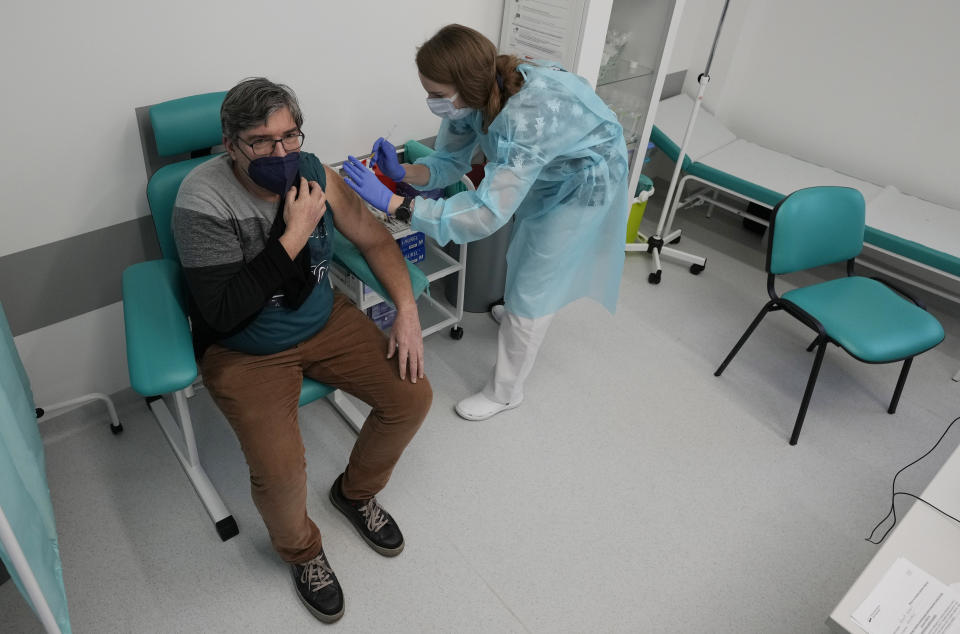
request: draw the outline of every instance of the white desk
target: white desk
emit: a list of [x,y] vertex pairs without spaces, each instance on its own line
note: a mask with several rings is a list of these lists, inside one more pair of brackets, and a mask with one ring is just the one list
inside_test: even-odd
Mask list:
[[[851,616],[898,557],[904,557],[926,572],[948,585],[960,582],[960,524],[946,517],[916,500],[905,516],[901,516],[896,526],[859,577],[833,611],[827,622],[832,631],[862,634],[864,630],[851,620]],[[955,517],[960,517],[960,447],[958,447],[920,496]],[[956,430],[951,430],[947,438],[956,437]]]

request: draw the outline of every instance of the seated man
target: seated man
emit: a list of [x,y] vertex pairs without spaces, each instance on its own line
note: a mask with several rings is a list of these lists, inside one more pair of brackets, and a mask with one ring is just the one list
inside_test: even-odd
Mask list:
[[[376,552],[388,556],[398,555],[405,545],[400,529],[374,497],[386,484],[399,457],[423,421],[433,397],[424,374],[423,346],[418,314],[405,262],[395,241],[335,172],[322,165],[315,155],[299,151],[303,143],[302,114],[292,90],[262,78],[244,80],[227,93],[220,112],[226,153],[197,166],[182,182],[173,213],[173,231],[189,289],[195,348],[205,385],[235,431],[249,466],[252,496],[269,533],[273,547],[292,567],[295,586],[302,601],[319,620],[332,621],[343,615],[343,593],[322,548],[320,531],[307,515],[305,453],[298,425],[298,401],[303,375],[345,390],[372,406],[344,470],[331,487],[330,498]],[[356,245],[398,308],[389,340],[366,315],[333,290],[327,275],[333,251],[333,226]]]

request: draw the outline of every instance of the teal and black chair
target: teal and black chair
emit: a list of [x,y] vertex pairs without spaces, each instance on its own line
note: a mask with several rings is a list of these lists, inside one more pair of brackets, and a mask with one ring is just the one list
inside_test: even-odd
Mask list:
[[[132,389],[145,397],[151,410],[224,541],[238,534],[238,527],[200,463],[187,399],[198,376],[187,312],[186,291],[171,226],[173,206],[182,180],[197,165],[218,155],[211,152],[221,144],[220,108],[226,92],[192,96],[158,104],[149,108],[149,123],[158,156],[182,158],[157,169],[148,180],[147,196],[163,259],[142,262],[129,267],[123,272],[122,289],[128,366]],[[363,423],[363,416],[341,393],[328,386],[304,377],[299,404],[303,406],[325,396],[356,430]],[[382,297],[389,297],[356,248],[339,233],[335,233],[334,260],[369,285]],[[408,263],[414,295],[418,297],[429,284],[420,269]],[[177,415],[174,419],[168,400]]]
[[[854,275],[854,261],[862,250],[865,225],[865,202],[858,190],[842,187],[814,187],[794,192],[775,207],[770,222],[770,235],[766,264],[768,301],[714,374],[720,375],[767,313],[783,309],[816,332],[816,337],[807,350],[818,348],[790,441],[793,446],[797,441],[828,343],[839,345],[854,358],[867,363],[904,362],[887,413],[895,412],[914,357],[938,345],[945,338],[942,326],[918,301],[886,281]],[[847,276],[791,290],[778,296],[775,287],[775,276],[846,261]]]

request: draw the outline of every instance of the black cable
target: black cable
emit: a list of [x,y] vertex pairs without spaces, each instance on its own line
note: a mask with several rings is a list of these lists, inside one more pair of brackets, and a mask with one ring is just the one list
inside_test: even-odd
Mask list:
[[[936,449],[953,426],[960,418],[958,416],[949,424],[933,447],[921,456],[898,471],[894,476],[891,488],[892,492],[890,510],[887,514],[874,528],[865,540],[871,543],[877,545],[883,542],[886,537],[896,524],[897,520],[895,505],[896,495],[905,495],[920,501],[954,521],[960,523],[960,521],[956,518],[916,495],[908,492],[900,492],[896,491],[896,480],[899,475],[908,468],[919,462],[925,458]],[[892,514],[893,522],[889,528],[885,531],[878,541],[871,539],[879,528]]]
[[[923,503],[956,522],[960,523],[960,519],[953,516],[920,497],[908,492],[897,492],[893,495],[905,495],[913,498]],[[894,511],[894,522],[883,534],[878,541],[873,541],[869,537],[865,539],[873,544],[877,545],[881,544],[886,537],[896,524],[896,515]],[[870,536],[872,537],[874,533],[880,525],[884,521],[891,515],[889,513],[874,529]]]

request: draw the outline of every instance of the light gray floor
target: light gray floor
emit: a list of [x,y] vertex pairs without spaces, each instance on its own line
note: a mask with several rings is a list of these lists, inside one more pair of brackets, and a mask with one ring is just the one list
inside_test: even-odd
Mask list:
[[[548,335],[521,407],[483,423],[457,419],[452,405],[480,387],[494,359],[495,324],[485,315],[467,315],[461,342],[439,333],[427,339],[427,367],[435,392],[434,408],[380,498],[403,527],[408,547],[397,559],[382,558],[367,547],[327,501],[327,488],[343,467],[355,436],[325,402],[301,410],[312,491],[308,509],[323,531],[325,548],[346,592],[346,616],[332,628],[344,632],[824,632],[827,615],[876,550],[863,539],[889,506],[890,481],[896,470],[926,451],[960,410],[960,384],[950,381],[960,364],[960,332],[955,307],[935,308],[949,332],[946,343],[917,359],[896,416],[884,413],[899,368],[863,365],[835,349],[829,350],[798,447],[786,444],[813,355],[803,352],[811,333],[781,313],[769,316],[721,379],[711,374],[764,301],[763,244],[724,212],[707,221],[692,211],[680,220],[686,231],[681,246],[709,257],[706,271],[698,277],[668,263],[660,287],[647,284],[647,256],[628,255],[617,315],[611,316],[595,303],[577,302],[559,313]],[[242,530],[238,537],[222,544],[143,402],[122,394],[119,405],[126,432],[114,438],[96,404],[44,423],[49,478],[59,529],[65,580],[75,632],[305,632],[322,628],[296,599],[286,567],[273,554],[248,492],[245,464],[234,436],[203,390],[192,400],[202,458]],[[0,632],[40,632],[40,628],[10,582],[0,586]],[[960,439],[959,428],[937,452],[902,478],[903,489],[920,491]]]

